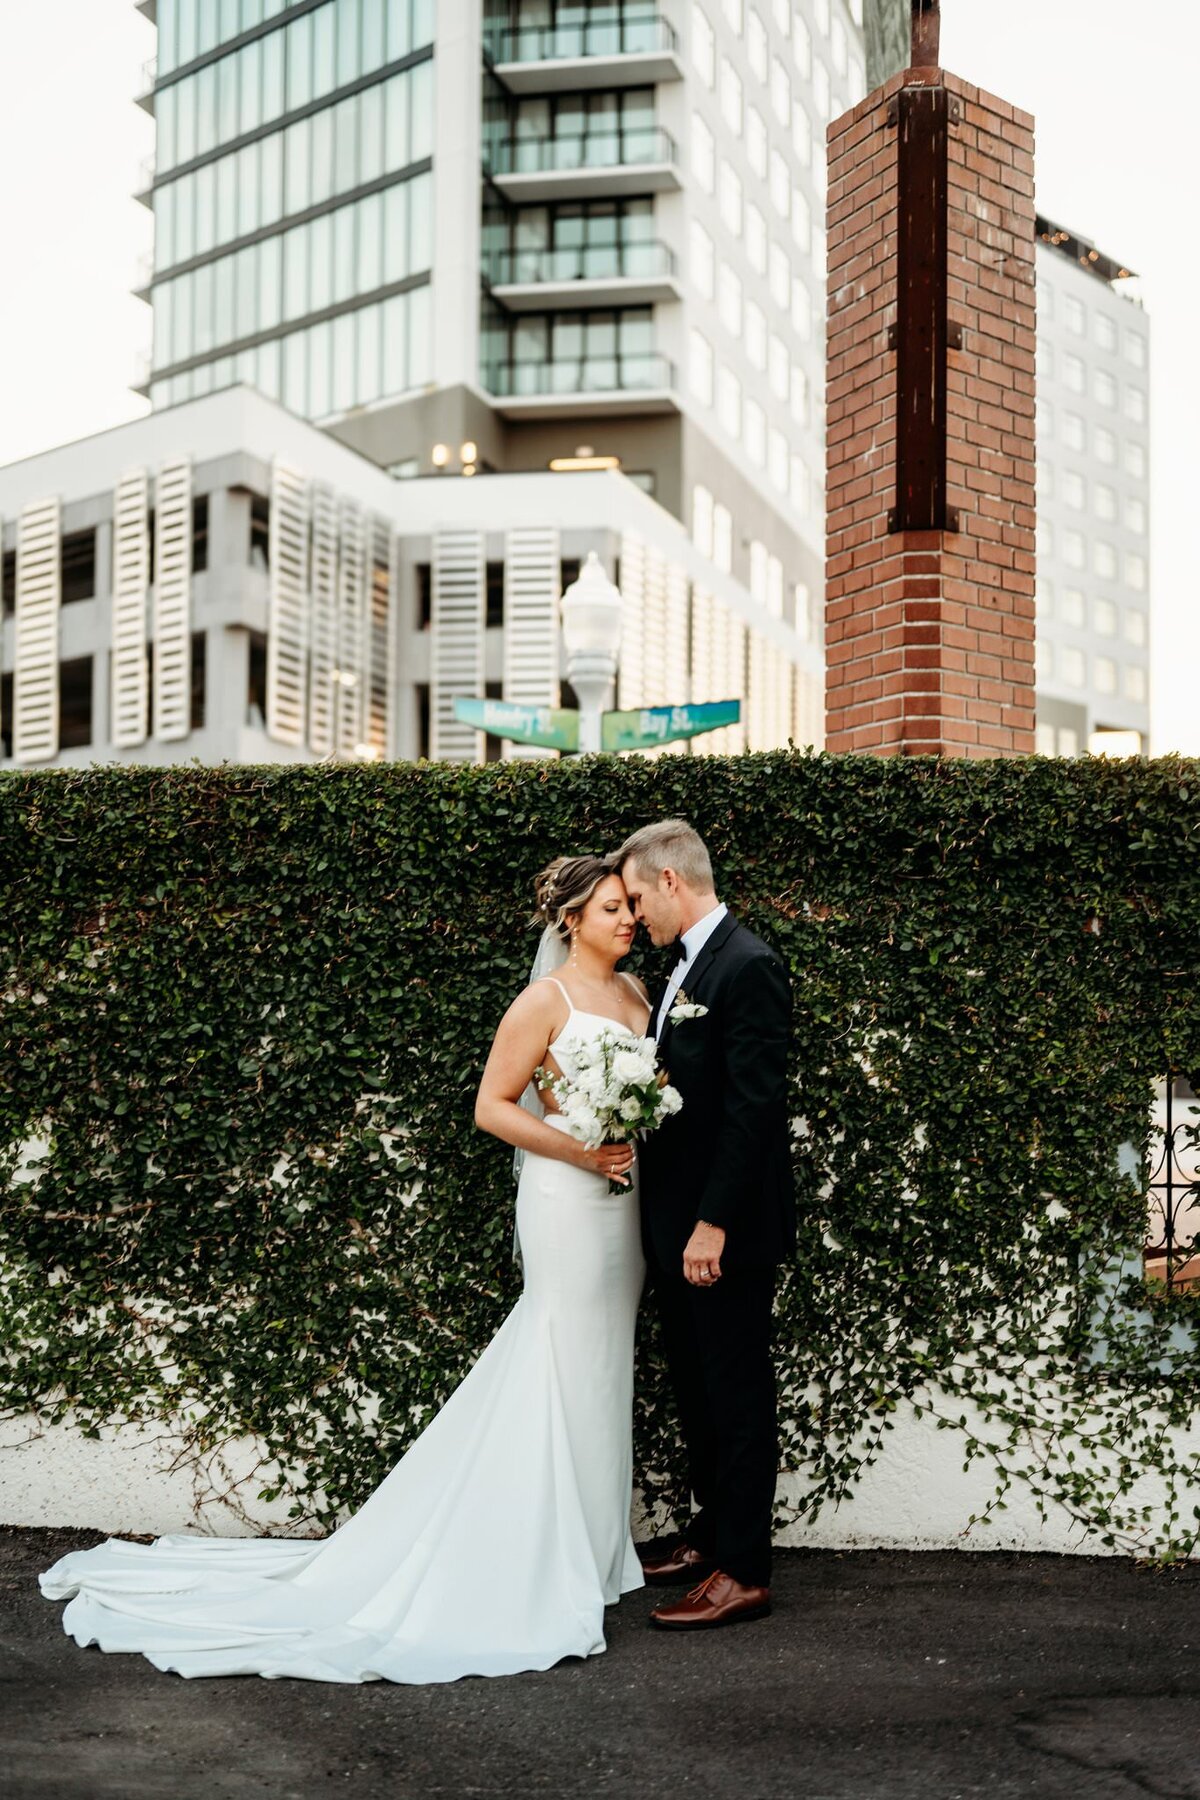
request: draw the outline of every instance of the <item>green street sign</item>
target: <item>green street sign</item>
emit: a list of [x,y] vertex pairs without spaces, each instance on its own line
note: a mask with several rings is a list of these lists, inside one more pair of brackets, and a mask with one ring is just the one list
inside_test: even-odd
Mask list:
[[669,741],[692,737],[740,721],[741,701],[731,700],[690,705],[667,706],[604,713],[602,720],[601,748],[609,753],[653,747]]
[[510,741],[535,744],[542,747],[571,752],[577,751],[579,744],[579,713],[573,710],[531,707],[494,699],[458,698],[454,704],[455,717],[461,722]]

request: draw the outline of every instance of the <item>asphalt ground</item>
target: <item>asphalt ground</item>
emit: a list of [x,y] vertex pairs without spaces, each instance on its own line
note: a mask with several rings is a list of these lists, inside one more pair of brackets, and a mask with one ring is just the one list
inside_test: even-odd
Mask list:
[[250,1677],[187,1681],[157,1672],[138,1657],[79,1650],[61,1631],[60,1606],[42,1600],[34,1577],[65,1551],[99,1541],[91,1532],[0,1530],[0,1794],[7,1800],[420,1800],[464,1797],[736,1797],[748,1800],[1138,1800],[1200,1800],[1200,1564],[1158,1571],[1122,1560],[1015,1554],[782,1551],[778,1556],[771,1618],[713,1632],[671,1635],[648,1628],[648,1613],[664,1590],[642,1590],[608,1612],[608,1653],[541,1673],[420,1688],[375,1684],[352,1687]]

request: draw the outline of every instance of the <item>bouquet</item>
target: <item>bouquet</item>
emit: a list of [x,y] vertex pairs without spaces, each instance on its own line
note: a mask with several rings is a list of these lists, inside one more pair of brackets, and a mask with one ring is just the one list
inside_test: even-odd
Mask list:
[[[554,1094],[570,1135],[592,1149],[611,1141],[625,1141],[655,1128],[665,1118],[678,1112],[683,1102],[677,1090],[669,1085],[666,1071],[658,1069],[654,1039],[636,1037],[616,1025],[572,1051],[578,1068],[574,1076],[556,1075],[542,1065],[535,1072],[536,1085]],[[610,1192],[627,1192],[619,1183],[610,1183]]]

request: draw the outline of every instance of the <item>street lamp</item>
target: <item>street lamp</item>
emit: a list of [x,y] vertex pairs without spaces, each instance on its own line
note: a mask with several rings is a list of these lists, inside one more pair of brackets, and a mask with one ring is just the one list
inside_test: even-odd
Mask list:
[[580,575],[563,596],[561,606],[563,636],[567,655],[567,675],[579,701],[579,748],[581,753],[598,752],[601,747],[601,715],[611,704],[621,637],[622,603],[620,591],[609,581],[594,551],[589,553]]

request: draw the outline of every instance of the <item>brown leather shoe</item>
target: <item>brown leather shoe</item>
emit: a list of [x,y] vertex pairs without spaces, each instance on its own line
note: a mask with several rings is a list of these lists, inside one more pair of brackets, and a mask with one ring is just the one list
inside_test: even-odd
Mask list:
[[685,1580],[695,1581],[708,1575],[715,1568],[712,1558],[693,1548],[683,1540],[671,1547],[648,1546],[641,1565],[644,1577],[648,1585],[668,1584]]
[[718,1568],[681,1600],[658,1607],[650,1615],[652,1623],[658,1627],[677,1630],[706,1629],[766,1616],[771,1610],[769,1588],[744,1586]]

